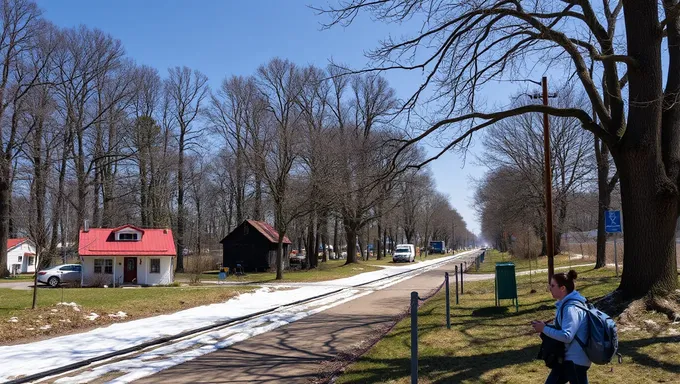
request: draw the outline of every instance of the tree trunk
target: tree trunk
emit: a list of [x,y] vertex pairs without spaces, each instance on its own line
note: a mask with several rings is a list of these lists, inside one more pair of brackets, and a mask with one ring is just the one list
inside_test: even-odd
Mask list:
[[346,220],[343,220],[344,227],[346,236],[347,246],[347,258],[345,264],[355,263],[357,262],[356,253],[357,232],[358,234],[357,225]]
[[386,259],[387,255],[387,228],[384,228],[383,231],[383,255]]
[[379,220],[378,223],[378,230],[377,228],[378,234],[376,244],[376,250],[377,260],[382,260],[382,256],[381,251],[382,249],[381,244],[381,240],[380,238],[383,231],[382,230],[382,220]]
[[605,212],[610,208],[611,200],[611,193],[616,183],[616,175],[611,185],[608,180],[610,168],[609,161],[609,151],[607,145],[603,143],[601,144],[599,139],[595,138],[595,146],[597,166],[598,186],[598,216],[596,261],[595,270],[606,266],[606,247],[607,235],[605,231]]
[[254,220],[262,220],[262,179],[258,172],[255,176],[255,182],[254,215]]
[[9,222],[8,224],[9,214],[9,162],[3,161],[0,178],[0,277],[5,277],[9,276],[9,272],[7,268],[7,245]]
[[339,228],[339,220],[337,216],[334,216],[334,225],[333,244],[333,248],[335,253],[335,257],[339,259],[340,255],[340,251],[338,234]]
[[183,256],[183,251],[185,247],[184,242],[184,226],[185,222],[184,211],[184,163],[184,134],[185,128],[183,128],[180,137],[178,158],[177,181],[178,188],[177,205],[177,262],[175,272],[183,273],[184,269]]
[[629,298],[641,297],[649,292],[660,294],[672,292],[678,287],[675,233],[678,208],[677,196],[670,193],[664,195],[659,193],[659,185],[656,181],[653,169],[656,160],[651,153],[632,154],[618,157],[617,166],[620,177],[621,195],[626,233],[635,235],[624,236],[623,274],[619,288]]

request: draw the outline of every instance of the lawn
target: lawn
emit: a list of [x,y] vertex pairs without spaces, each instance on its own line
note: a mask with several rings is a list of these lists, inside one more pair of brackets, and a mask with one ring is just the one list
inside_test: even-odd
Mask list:
[[34,274],[21,274],[14,277],[0,278],[0,284],[4,283],[8,283],[26,281],[33,281],[34,279]]
[[[283,280],[275,280],[276,272],[250,273],[241,276],[229,275],[225,281],[249,283],[255,284],[269,282],[310,282],[323,281],[344,278],[354,276],[361,273],[382,269],[371,265],[375,260],[348,265],[345,265],[346,260],[329,260],[326,262],[320,262],[318,268],[310,270],[284,271]],[[218,279],[217,273],[205,273],[201,275],[201,280],[214,281]],[[176,281],[190,281],[191,274],[184,273],[175,275]]]
[[[547,269],[547,256],[539,257],[534,260],[513,258],[506,253],[502,253],[495,250],[490,249],[486,251],[484,263],[481,263],[478,272],[472,266],[468,272],[471,273],[495,273],[495,263],[511,261],[515,263],[515,269],[517,272],[524,271],[529,271],[530,266],[532,270],[541,269]],[[595,263],[595,258],[587,255],[577,258],[573,255],[563,254],[555,255],[554,262],[554,267],[569,267],[567,266]]]
[[[255,287],[241,286],[236,287],[221,286],[217,287],[158,287],[126,289],[122,288],[75,288],[63,289],[42,288],[38,290],[38,307],[35,311],[30,309],[32,302],[32,290],[13,290],[0,288],[0,339],[3,344],[28,341],[41,337],[50,337],[62,334],[77,332],[111,323],[170,313],[189,308],[212,303],[223,302],[240,293],[251,291]],[[56,305],[61,302],[75,303],[79,306],[77,310],[70,306]],[[95,312],[99,316],[93,320],[89,320],[84,317]],[[125,316],[110,316],[124,311]]]
[[[502,307],[494,307],[494,281],[466,282],[466,294],[461,296],[460,305],[451,307],[452,329],[447,331],[445,321],[445,297],[442,291],[419,309],[419,383],[543,383],[549,371],[542,362],[535,359],[540,344],[538,336],[531,331],[530,320],[548,320],[554,316],[554,301],[543,288],[532,294],[528,276],[518,276],[519,309],[518,314],[510,304],[510,300],[505,300]],[[623,363],[604,366],[593,365],[589,371],[590,383],[644,383],[677,382],[680,374],[680,325],[670,323],[666,317],[659,314],[647,313],[639,319],[638,327],[619,323],[620,351],[623,355]],[[396,325],[394,329],[354,364],[349,367],[336,383],[410,383],[410,320],[407,318]],[[596,299],[615,289],[618,283],[612,269],[596,270],[588,268],[577,268],[580,274],[577,287],[587,298]],[[534,278],[533,289],[538,287]],[[543,281],[544,274],[538,277]]]

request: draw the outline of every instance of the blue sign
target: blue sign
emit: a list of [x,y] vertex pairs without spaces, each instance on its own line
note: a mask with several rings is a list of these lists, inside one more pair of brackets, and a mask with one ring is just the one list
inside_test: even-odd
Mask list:
[[610,233],[621,233],[622,231],[621,216],[621,212],[617,210],[615,211],[609,210],[605,212],[605,232]]

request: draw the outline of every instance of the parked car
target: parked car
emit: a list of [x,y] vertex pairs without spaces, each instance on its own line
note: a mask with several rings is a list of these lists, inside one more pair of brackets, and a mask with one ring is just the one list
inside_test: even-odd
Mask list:
[[415,246],[412,244],[398,244],[395,249],[393,256],[393,262],[414,262],[416,257],[415,250]]
[[63,283],[76,282],[80,282],[82,267],[78,264],[63,264],[44,270],[38,271],[38,282],[41,283],[46,284],[52,287],[56,287]]

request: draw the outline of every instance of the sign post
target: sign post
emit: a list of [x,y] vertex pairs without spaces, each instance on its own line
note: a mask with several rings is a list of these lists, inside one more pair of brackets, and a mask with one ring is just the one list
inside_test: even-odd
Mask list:
[[[606,210],[605,213],[605,233],[622,233],[621,212],[618,210]],[[615,263],[616,275],[618,278],[619,274],[617,252],[617,237],[614,237],[614,249]]]

